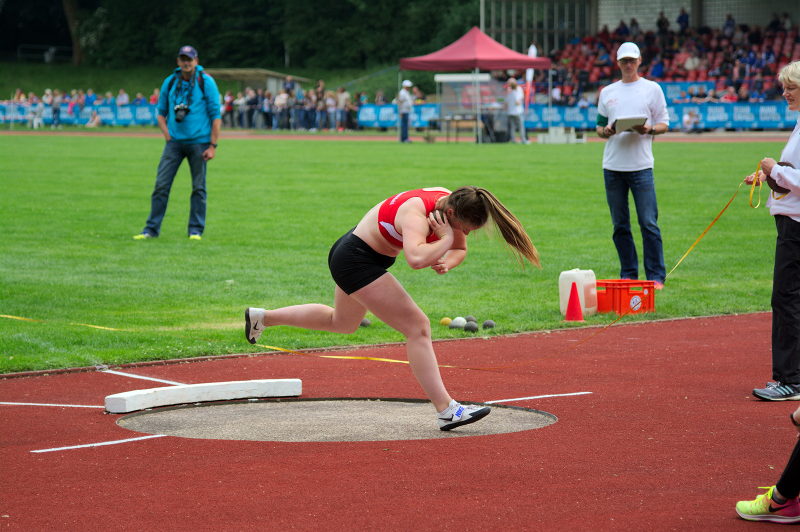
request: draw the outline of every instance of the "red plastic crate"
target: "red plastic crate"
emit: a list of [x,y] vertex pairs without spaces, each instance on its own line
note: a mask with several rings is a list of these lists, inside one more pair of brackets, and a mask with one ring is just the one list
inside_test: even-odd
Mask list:
[[615,312],[619,315],[628,314],[637,314],[655,311],[655,294],[654,281],[605,279],[607,280],[597,280],[597,295],[598,313]]

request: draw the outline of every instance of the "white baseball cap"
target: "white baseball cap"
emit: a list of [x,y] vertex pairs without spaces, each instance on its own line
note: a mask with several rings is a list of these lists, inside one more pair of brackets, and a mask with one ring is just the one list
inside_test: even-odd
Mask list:
[[412,87],[413,85],[413,83],[409,80],[405,80],[402,82],[402,86],[405,87]]
[[617,60],[624,58],[631,58],[638,59],[641,55],[639,47],[635,43],[631,42],[626,42],[621,44],[617,51]]

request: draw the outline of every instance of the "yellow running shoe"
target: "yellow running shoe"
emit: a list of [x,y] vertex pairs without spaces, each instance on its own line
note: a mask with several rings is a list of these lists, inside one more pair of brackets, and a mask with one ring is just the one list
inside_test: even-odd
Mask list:
[[189,235],[189,240],[195,240],[197,241],[202,240],[202,235],[201,235],[197,233],[193,233]]
[[134,241],[135,240],[144,240],[154,238],[156,237],[150,233],[144,232],[133,236]]
[[759,489],[767,490],[764,494],[760,495],[753,501],[741,501],[737,502],[736,509],[738,515],[745,520],[756,521],[763,521],[787,524],[796,523],[800,523],[800,500],[796,497],[789,499],[783,504],[779,505],[772,500],[772,496],[775,486],[770,487],[760,487]]

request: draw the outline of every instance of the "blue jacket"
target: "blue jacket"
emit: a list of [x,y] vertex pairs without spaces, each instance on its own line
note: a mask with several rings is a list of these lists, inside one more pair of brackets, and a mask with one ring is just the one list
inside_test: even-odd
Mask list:
[[[212,121],[221,117],[220,108],[220,96],[218,88],[213,78],[203,72],[203,67],[198,65],[193,79],[187,82],[180,76],[181,68],[176,68],[173,74],[167,77],[162,84],[157,109],[160,115],[167,118],[167,124],[170,137],[176,141],[187,144],[210,143],[211,137]],[[176,122],[174,107],[179,104],[188,104],[189,110],[182,122]],[[201,88],[197,80],[197,76],[203,76],[204,89]]]

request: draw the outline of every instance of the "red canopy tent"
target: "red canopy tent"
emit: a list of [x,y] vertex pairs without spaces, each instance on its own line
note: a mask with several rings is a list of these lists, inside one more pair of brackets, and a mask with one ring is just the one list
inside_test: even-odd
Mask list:
[[[549,69],[551,65],[550,59],[542,57],[530,57],[510,49],[491,38],[477,27],[473,27],[463,36],[449,45],[435,52],[426,55],[400,59],[400,68],[404,70],[445,71],[454,71],[473,70],[476,74],[480,69],[487,70],[522,69]],[[481,110],[476,100],[476,133],[481,120]],[[476,86],[475,94],[479,93]]]
[[453,71],[477,69],[490,70],[517,69],[546,69],[551,67],[550,58],[532,57],[514,51],[499,43],[484,33],[477,27],[473,27],[470,31],[453,43],[435,52],[426,55],[400,59],[400,68],[406,70],[443,71]]

